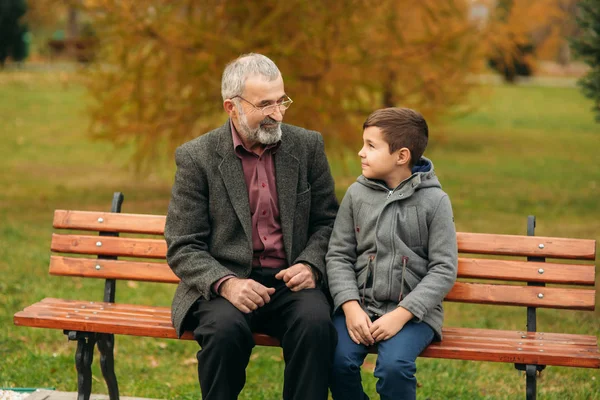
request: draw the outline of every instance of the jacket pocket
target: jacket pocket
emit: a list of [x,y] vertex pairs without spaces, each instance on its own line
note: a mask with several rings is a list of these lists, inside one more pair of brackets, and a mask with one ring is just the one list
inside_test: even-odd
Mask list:
[[371,289],[373,284],[374,274],[374,261],[376,255],[372,254],[368,256],[367,266],[364,269],[360,271],[357,277],[357,282],[360,294],[361,302],[364,305],[366,301],[366,295],[367,289]]
[[417,275],[411,268],[415,264],[408,256],[401,256],[399,264],[393,270],[392,291],[390,301],[399,302],[409,294],[417,286],[421,279]]
[[422,246],[421,237],[419,220],[417,206],[408,206],[398,212],[398,220],[396,226],[398,237],[409,247],[415,247]]
[[311,197],[311,189],[310,185],[307,186],[309,187],[305,190],[299,193],[297,193],[296,198],[296,203],[298,204],[306,201],[310,199]]

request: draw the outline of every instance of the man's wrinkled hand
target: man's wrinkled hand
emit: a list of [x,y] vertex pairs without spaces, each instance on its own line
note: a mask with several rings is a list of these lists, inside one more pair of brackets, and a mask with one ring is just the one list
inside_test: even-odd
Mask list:
[[283,280],[288,288],[293,291],[298,291],[309,288],[315,288],[316,284],[312,270],[310,266],[302,263],[298,263],[280,271],[275,277],[277,279]]
[[251,279],[244,279],[233,277],[223,282],[220,287],[219,294],[230,302],[238,309],[244,313],[249,313],[263,306],[270,301],[270,296],[275,293],[275,288],[269,288]]

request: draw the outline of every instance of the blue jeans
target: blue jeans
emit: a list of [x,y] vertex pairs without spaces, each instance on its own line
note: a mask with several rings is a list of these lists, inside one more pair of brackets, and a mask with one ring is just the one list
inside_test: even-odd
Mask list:
[[[416,357],[433,341],[434,333],[432,328],[425,323],[408,322],[403,329],[390,339],[378,343],[378,355],[374,375],[378,379],[376,389],[382,400],[393,399],[416,399]],[[360,368],[368,352],[368,348],[361,344],[354,343],[349,336],[344,314],[340,312],[334,316],[333,322],[338,334],[338,342],[335,353],[330,386],[333,398],[339,400],[369,400],[368,396],[364,393],[361,381]]]

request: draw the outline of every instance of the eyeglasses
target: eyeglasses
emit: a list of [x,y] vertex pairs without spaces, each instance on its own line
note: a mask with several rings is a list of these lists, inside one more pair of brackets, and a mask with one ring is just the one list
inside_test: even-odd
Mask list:
[[267,116],[273,113],[278,109],[281,111],[287,110],[294,101],[286,95],[283,99],[274,104],[262,107],[257,106],[240,96],[236,95],[230,99],[239,98],[251,105],[256,110],[260,112],[265,116]]

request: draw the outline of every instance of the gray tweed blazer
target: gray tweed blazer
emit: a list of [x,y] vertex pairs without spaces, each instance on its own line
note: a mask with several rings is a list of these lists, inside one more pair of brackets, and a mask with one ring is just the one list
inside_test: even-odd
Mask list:
[[[200,298],[208,300],[214,297],[211,286],[222,277],[231,274],[241,277],[249,277],[252,266],[251,216],[247,191],[240,159],[235,155],[229,120],[224,125],[180,146],[176,151],[177,169],[166,221],[165,236],[168,245],[167,260],[174,273],[181,279],[172,302],[172,320],[179,336],[183,333],[183,322],[192,305]],[[274,156],[275,170],[284,245],[288,263],[306,262],[321,271],[321,276],[325,277],[325,256],[338,205],[334,191],[334,183],[324,151],[323,139],[320,133],[282,123],[282,142]]]

